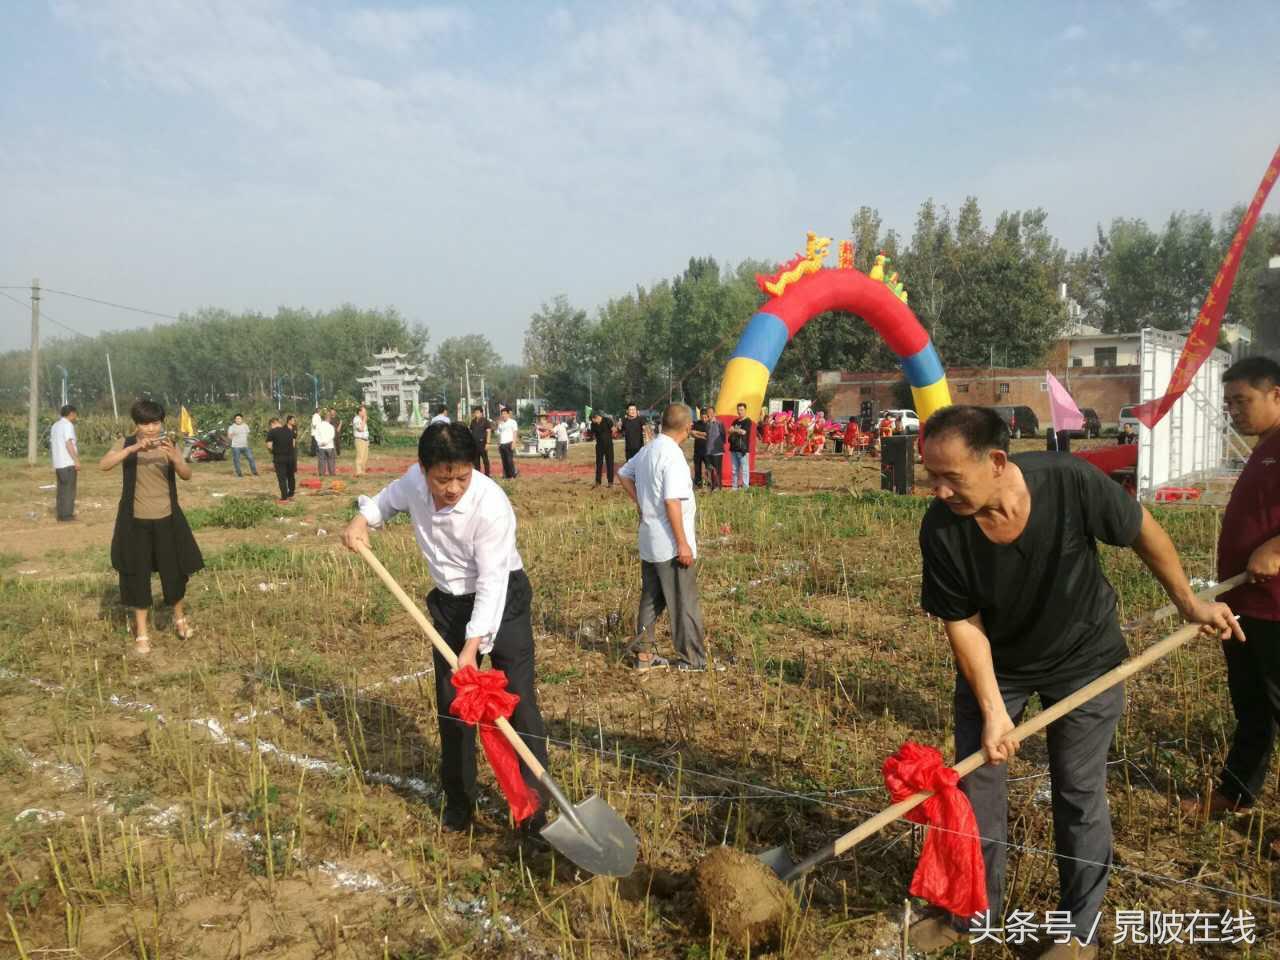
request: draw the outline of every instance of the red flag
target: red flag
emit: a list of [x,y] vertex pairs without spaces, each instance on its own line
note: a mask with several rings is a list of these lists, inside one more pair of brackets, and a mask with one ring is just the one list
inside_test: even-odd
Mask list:
[[502,671],[495,670],[479,671],[473,667],[466,667],[453,673],[451,681],[457,692],[449,708],[451,713],[471,725],[479,725],[481,743],[501,789],[507,799],[515,822],[519,824],[535,813],[539,805],[538,797],[525,782],[521,773],[519,760],[513,748],[493,722],[499,717],[509,717],[520,698],[506,689],[507,679]]
[[1133,415],[1148,428],[1153,428],[1187,389],[1198,369],[1216,346],[1222,317],[1228,302],[1244,248],[1260,214],[1263,205],[1280,171],[1280,148],[1277,149],[1255,193],[1240,224],[1207,296],[1178,361],[1165,394],[1161,399],[1150,401],[1134,408]]
[[908,741],[883,764],[882,773],[892,800],[896,803],[922,791],[931,791],[935,794],[906,814],[908,819],[928,826],[921,856],[908,892],[958,916],[969,917],[988,910],[985,869],[975,816],[968,799],[958,788],[959,775],[946,765],[941,755],[935,748]]

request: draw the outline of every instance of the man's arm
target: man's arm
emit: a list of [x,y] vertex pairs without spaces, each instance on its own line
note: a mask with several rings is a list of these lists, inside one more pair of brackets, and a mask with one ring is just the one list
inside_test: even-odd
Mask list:
[[1253,582],[1264,582],[1280,575],[1280,536],[1276,536],[1260,544],[1251,554],[1246,569]]
[[958,666],[978,702],[983,718],[982,745],[989,763],[1003,763],[1011,759],[1017,752],[1017,743],[1006,738],[1015,726],[1007,711],[995,676],[989,641],[979,612],[962,621],[945,621],[945,629]]
[[67,452],[72,458],[74,466],[77,471],[80,469],[80,461],[75,437],[72,435],[66,439],[66,448]]
[[677,548],[676,561],[682,567],[689,567],[693,561],[692,549],[687,541],[683,527],[683,501],[678,499],[666,499],[664,503],[667,519],[672,529]]
[[1233,634],[1241,643],[1246,639],[1230,608],[1224,603],[1202,600],[1197,597],[1187,578],[1173,543],[1167,534],[1146,508],[1142,507],[1142,524],[1138,537],[1133,544],[1134,550],[1156,577],[1185,620],[1201,624],[1204,633],[1225,639]]

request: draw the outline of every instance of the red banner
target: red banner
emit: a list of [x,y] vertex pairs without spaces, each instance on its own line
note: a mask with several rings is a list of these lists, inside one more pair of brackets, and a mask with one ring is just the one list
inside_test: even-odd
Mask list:
[[1164,396],[1134,408],[1133,415],[1148,428],[1154,427],[1188,388],[1197,371],[1216,346],[1222,317],[1228,302],[1243,251],[1268,195],[1280,172],[1280,148],[1278,148],[1239,226],[1189,335]]

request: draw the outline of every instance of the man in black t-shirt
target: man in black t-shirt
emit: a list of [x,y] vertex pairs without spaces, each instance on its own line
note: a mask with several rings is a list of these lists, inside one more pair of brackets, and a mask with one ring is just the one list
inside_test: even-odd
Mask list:
[[607,468],[607,485],[612,488],[614,481],[614,452],[613,419],[598,412],[592,412],[591,429],[595,444],[596,471],[595,476],[595,485],[600,486],[602,474]]
[[638,415],[636,403],[628,403],[626,413],[621,423],[621,430],[624,441],[625,460],[629,460],[639,452],[644,445],[644,420]]
[[707,434],[706,409],[702,407],[699,411],[699,418],[692,423],[691,430],[691,435],[694,439],[693,454],[693,484],[697,489],[703,486],[703,470],[707,452]]
[[478,406],[472,408],[472,418],[469,426],[478,451],[473,465],[475,469],[483,469],[484,475],[489,476],[491,471],[487,448],[490,440],[492,425],[485,415],[483,408]]
[[295,434],[289,427],[281,424],[279,418],[272,418],[269,424],[270,428],[267,435],[267,446],[272,455],[273,465],[277,478],[281,502],[290,500],[295,496],[296,468]]
[[[1236,629],[1228,607],[1196,598],[1168,536],[1144,508],[1100,471],[1076,457],[1045,453],[1008,455],[1009,430],[1000,416],[988,408],[953,406],[936,413],[927,423],[923,465],[935,498],[919,531],[923,565],[922,607],[943,621],[958,668],[954,700],[956,758],[984,749],[989,762],[960,783],[973,805],[982,842],[991,917],[1000,918],[1008,832],[1005,764],[1018,749],[1009,736],[1033,692],[1046,709],[1120,663],[1128,653],[1116,618],[1116,595],[1101,571],[1096,542],[1132,547],[1159,580],[1184,617],[1223,637]],[[1106,753],[1124,705],[1123,687],[1117,684],[1053,723],[1047,733],[1060,894],[1058,910],[1070,912],[1075,945],[1061,945],[1061,956],[1095,957],[1098,919],[1113,853],[1106,789]],[[909,938],[918,950],[940,949],[960,939],[969,919],[932,915],[912,925]]]
[[740,402],[737,406],[737,418],[731,423],[728,433],[729,448],[731,460],[731,488],[747,489],[750,485],[749,466],[749,455],[752,420],[746,416],[747,406]]

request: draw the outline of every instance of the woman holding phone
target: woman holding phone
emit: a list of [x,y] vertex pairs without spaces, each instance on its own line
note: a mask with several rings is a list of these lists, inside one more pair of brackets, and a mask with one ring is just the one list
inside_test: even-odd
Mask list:
[[191,468],[164,429],[164,407],[154,400],[140,399],[133,404],[130,413],[136,427],[134,434],[117,442],[99,463],[104,472],[123,464],[123,488],[111,546],[111,564],[119,574],[122,603],[133,611],[135,653],[149,654],[148,614],[152,603],[151,577],[154,572],[160,575],[164,604],[173,606],[175,633],[184,640],[193,634],[183,606],[188,578],[203,567],[202,556],[178,502],[176,479],[191,480]]

